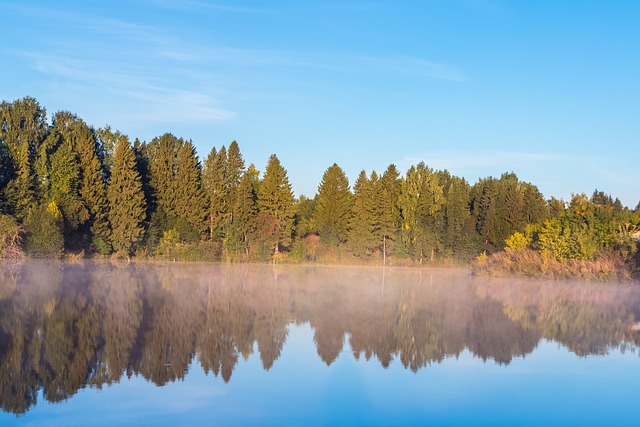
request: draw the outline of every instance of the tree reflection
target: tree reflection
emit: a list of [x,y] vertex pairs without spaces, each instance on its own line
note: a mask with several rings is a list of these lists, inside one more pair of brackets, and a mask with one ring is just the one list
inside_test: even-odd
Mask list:
[[20,414],[36,404],[39,391],[47,401],[55,402],[69,398],[84,386],[99,387],[121,381],[122,376],[138,375],[160,386],[184,378],[192,363],[198,363],[204,371],[229,382],[240,358],[248,359],[257,349],[264,369],[269,370],[279,359],[291,324],[310,323],[319,358],[330,366],[348,346],[356,359],[375,357],[385,369],[395,360],[413,372],[468,350],[479,358],[503,364],[532,352],[541,339],[557,341],[579,356],[602,354],[617,346],[635,346],[639,339],[636,325],[640,303],[640,291],[635,287],[598,286],[502,280],[471,279],[462,272],[394,269],[301,267],[244,266],[159,264],[59,263],[29,261],[0,270],[0,405],[4,411]]

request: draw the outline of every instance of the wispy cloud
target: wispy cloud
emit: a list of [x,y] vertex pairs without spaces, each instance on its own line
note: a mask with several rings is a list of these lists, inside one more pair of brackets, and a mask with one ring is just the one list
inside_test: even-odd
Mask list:
[[212,10],[231,13],[265,13],[264,9],[252,7],[245,7],[227,4],[219,2],[214,2],[191,0],[182,0],[177,2],[172,0],[149,0],[149,3],[158,7],[176,10]]
[[[446,80],[454,82],[465,81],[465,75],[454,67],[412,56],[373,56],[342,52],[315,52],[242,48],[217,45],[194,36],[188,29],[157,26],[81,11],[29,6],[13,6],[14,11],[44,22],[53,20],[66,27],[74,29],[73,34],[54,33],[43,43],[35,43],[21,51],[9,51],[44,76],[49,85],[68,99],[91,94],[94,110],[100,107],[111,111],[102,115],[102,119],[114,123],[141,121],[157,123],[219,122],[235,118],[239,114],[230,107],[235,99],[246,99],[269,85],[264,82],[279,82],[281,88],[304,81],[312,76],[331,85],[337,84],[345,76],[375,76],[387,80],[391,77]],[[193,0],[180,3],[180,7],[189,9],[208,8],[230,13],[258,13],[258,9],[231,6],[224,3],[212,3]],[[154,6],[170,7],[174,4],[160,0],[148,0]]]

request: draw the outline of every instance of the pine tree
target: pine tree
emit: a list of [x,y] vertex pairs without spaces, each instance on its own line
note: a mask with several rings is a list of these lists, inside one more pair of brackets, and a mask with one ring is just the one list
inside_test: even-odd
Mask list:
[[185,219],[201,235],[205,235],[207,228],[207,213],[208,205],[205,193],[202,187],[201,172],[201,166],[196,154],[195,148],[191,141],[184,142],[178,151],[175,167],[175,178],[174,182],[175,190],[175,212],[177,217]]
[[232,227],[237,234],[240,247],[246,251],[248,251],[249,238],[250,234],[254,231],[256,226],[257,204],[257,196],[254,191],[252,184],[252,177],[245,173],[242,177],[236,193],[235,202],[233,209],[234,214],[233,218]]
[[209,209],[208,213],[209,221],[209,234],[211,239],[218,241],[222,240],[224,236],[224,229],[230,209],[227,176],[227,154],[226,149],[223,145],[218,152],[213,148],[205,160],[203,174],[203,184],[204,190],[209,200]]
[[111,173],[111,178],[108,189],[109,213],[109,219],[112,226],[111,242],[114,250],[130,256],[144,235],[144,223],[146,216],[146,203],[141,180],[137,167],[135,154],[126,137],[120,136],[118,140],[113,157],[113,165]]
[[370,180],[363,169],[360,173],[353,187],[353,199],[352,212],[349,230],[349,238],[348,242],[351,250],[356,256],[366,256],[371,254],[378,244],[379,218],[376,207],[375,193],[375,189],[378,179],[376,172],[372,172]]
[[154,138],[147,146],[147,151],[149,159],[150,185],[156,205],[156,210],[161,209],[168,215],[172,216],[176,216],[176,190],[175,175],[177,156],[178,152],[184,141],[169,133],[167,133],[159,137]]
[[275,253],[279,253],[279,246],[287,246],[291,243],[293,227],[294,207],[294,199],[293,195],[286,171],[275,154],[269,158],[261,185],[260,184],[258,203],[260,214],[265,216],[265,223],[273,223],[273,227],[271,231],[271,236],[260,236],[266,238],[272,237]]
[[46,111],[34,98],[26,97],[9,103],[5,102],[0,103],[0,152],[3,158],[1,164],[0,189],[6,202],[5,210],[15,214],[19,219],[23,220],[31,207],[37,203],[39,190],[38,179],[35,167],[36,155],[47,135],[48,129],[46,118]]
[[62,214],[64,221],[64,228],[65,242],[66,246],[73,246],[75,236],[74,232],[89,219],[90,215],[79,194],[79,189],[81,184],[80,177],[80,170],[77,159],[77,155],[73,152],[69,144],[62,144],[52,155],[50,161],[50,170],[47,179],[48,186],[45,199],[56,203]]
[[402,181],[402,189],[398,201],[402,218],[401,237],[405,248],[409,253],[420,260],[428,253],[432,259],[435,251],[440,246],[440,236],[437,229],[438,218],[436,214],[440,212],[443,201],[443,190],[439,184],[437,175],[421,161],[417,166],[413,166],[407,171],[406,176]]
[[474,225],[470,210],[469,201],[469,195],[470,187],[464,179],[450,175],[445,171],[440,173],[440,182],[444,190],[444,203],[442,212],[443,218],[441,235],[443,248],[446,256],[452,256],[462,258],[475,255],[474,250],[474,246],[477,239]]
[[380,227],[378,233],[378,242],[383,254],[383,263],[386,264],[386,258],[388,254],[393,252],[394,243],[398,236],[401,220],[399,204],[399,199],[401,192],[401,181],[396,166],[392,163],[385,171],[376,185],[375,197],[377,201],[377,210],[380,220]]
[[106,174],[104,165],[102,161],[104,154],[93,129],[88,126],[83,120],[68,112],[64,111],[54,114],[54,128],[60,137],[60,144],[69,146],[71,150],[75,153],[80,175],[80,183],[78,190],[82,202],[89,213],[89,219],[79,224],[78,232],[72,237],[73,244],[83,248],[91,243],[94,249],[103,254],[109,253],[111,249],[109,239],[110,230],[108,220],[108,203],[106,195]]
[[325,171],[318,189],[315,214],[312,218],[312,228],[319,232],[322,242],[327,245],[334,246],[346,240],[350,221],[352,198],[347,177],[344,171],[335,163]]
[[236,141],[235,140],[231,142],[227,151],[226,176],[226,183],[228,187],[228,206],[231,208],[229,221],[233,221],[233,214],[234,216],[233,208],[235,205],[235,200],[237,191],[244,172],[245,164]]

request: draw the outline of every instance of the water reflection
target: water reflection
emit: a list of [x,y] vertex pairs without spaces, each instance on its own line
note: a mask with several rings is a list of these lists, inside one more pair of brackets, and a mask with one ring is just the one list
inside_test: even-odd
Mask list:
[[400,269],[199,265],[169,264],[52,263],[31,261],[24,264],[4,265],[0,273],[0,405],[5,412],[24,413],[35,404],[40,390],[47,401],[57,402],[68,398],[87,385],[98,388],[121,381],[123,376],[139,375],[159,386],[184,378],[192,362],[229,382],[240,357],[247,358],[257,349],[265,371],[275,364],[286,342],[289,323],[310,323],[318,356],[329,366],[336,360],[348,339],[355,358],[376,359],[386,368],[394,359],[413,372],[468,349],[478,358],[506,365],[515,357],[530,354],[542,339],[555,340],[580,356],[602,354],[615,347],[633,350],[639,341],[640,295],[639,287],[476,279],[461,271],[429,271]]

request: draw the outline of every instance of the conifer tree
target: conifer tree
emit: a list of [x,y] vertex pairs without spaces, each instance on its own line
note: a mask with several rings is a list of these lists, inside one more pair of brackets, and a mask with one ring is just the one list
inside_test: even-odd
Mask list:
[[440,243],[440,236],[436,227],[438,219],[436,215],[441,209],[443,201],[443,190],[439,184],[437,175],[422,162],[415,166],[411,166],[402,182],[402,190],[398,201],[402,218],[401,236],[405,249],[413,256],[421,260],[428,253],[431,259]]
[[245,164],[236,141],[235,140],[231,142],[227,151],[226,176],[226,183],[228,187],[228,194],[229,200],[227,205],[231,208],[229,221],[232,221],[234,213],[233,208],[235,205],[235,200],[237,191],[244,172]]
[[442,211],[441,232],[442,245],[445,252],[445,256],[451,256],[461,258],[468,256],[474,256],[474,246],[476,242],[476,234],[472,216],[471,215],[469,203],[469,192],[470,188],[466,181],[462,178],[450,175],[446,170],[439,173],[440,177],[439,181],[443,189],[444,202]]
[[230,208],[229,203],[229,195],[228,191],[229,187],[227,180],[227,153],[226,149],[223,145],[218,152],[214,146],[205,160],[203,174],[203,184],[204,190],[209,200],[208,206],[209,206],[208,216],[209,220],[209,234],[211,239],[219,241],[224,237],[224,226],[226,222]]
[[351,250],[355,255],[360,256],[370,255],[378,245],[378,233],[380,224],[375,197],[375,188],[377,185],[378,177],[374,170],[369,180],[364,170],[360,172],[353,188],[353,201],[352,212],[349,230],[349,238],[348,242]]
[[157,207],[163,210],[167,215],[176,216],[176,194],[175,171],[178,151],[185,141],[169,133],[166,133],[161,136],[154,138],[147,146],[147,151],[149,159],[150,183],[153,194],[153,198]]
[[377,212],[380,219],[380,227],[378,233],[378,241],[383,253],[383,263],[386,263],[387,254],[393,252],[393,245],[398,236],[401,220],[399,204],[399,199],[401,191],[401,181],[396,166],[392,163],[385,171],[376,185]]
[[46,137],[48,130],[46,118],[46,111],[34,98],[26,97],[9,103],[5,102],[0,103],[0,152],[3,158],[1,163],[2,169],[0,173],[0,191],[6,202],[6,210],[16,215],[18,219],[23,220],[31,207],[35,206],[39,194],[38,181],[35,167],[36,155]]
[[[260,214],[266,216],[267,223],[274,223],[271,230],[275,253],[279,253],[279,246],[287,246],[291,243],[293,227],[294,207],[294,199],[290,184],[287,175],[286,169],[281,164],[275,153],[269,158],[261,185],[260,184],[258,203]],[[270,236],[259,236],[268,238]]]
[[78,190],[82,202],[89,213],[89,218],[79,225],[78,233],[73,239],[83,246],[91,243],[94,249],[101,253],[105,254],[110,252],[109,236],[110,232],[108,220],[108,203],[106,195],[105,169],[102,162],[103,152],[96,137],[95,133],[83,120],[68,112],[64,111],[54,114],[54,129],[60,136],[62,145],[68,145],[75,154],[80,174],[80,184]]
[[74,233],[80,225],[85,223],[89,218],[90,215],[80,196],[79,189],[81,184],[80,177],[80,168],[79,168],[76,155],[72,150],[70,144],[63,144],[51,155],[49,176],[47,177],[48,187],[46,194],[46,200],[55,202],[62,214],[64,224],[65,244],[70,245],[75,237]]
[[257,196],[254,191],[252,184],[252,178],[249,174],[245,173],[242,177],[236,193],[235,202],[233,209],[234,214],[231,226],[237,235],[237,240],[238,246],[248,252],[249,236],[255,230],[255,226],[257,211]]
[[175,212],[177,217],[185,219],[192,226],[202,235],[206,234],[207,226],[207,222],[206,218],[208,205],[204,191],[202,187],[201,172],[201,166],[194,147],[191,141],[187,141],[181,145],[177,154],[174,185],[175,185]]
[[129,256],[134,252],[136,246],[140,241],[144,233],[144,223],[146,215],[146,203],[142,185],[142,181],[136,165],[136,157],[127,137],[120,135],[113,156],[113,164],[110,183],[108,189],[109,211],[109,218],[112,228],[111,242],[114,250]]
[[312,218],[312,228],[319,232],[321,239],[324,244],[334,246],[346,240],[349,226],[351,212],[352,196],[349,187],[348,180],[344,172],[338,165],[334,163],[324,173],[318,189],[315,212]]

